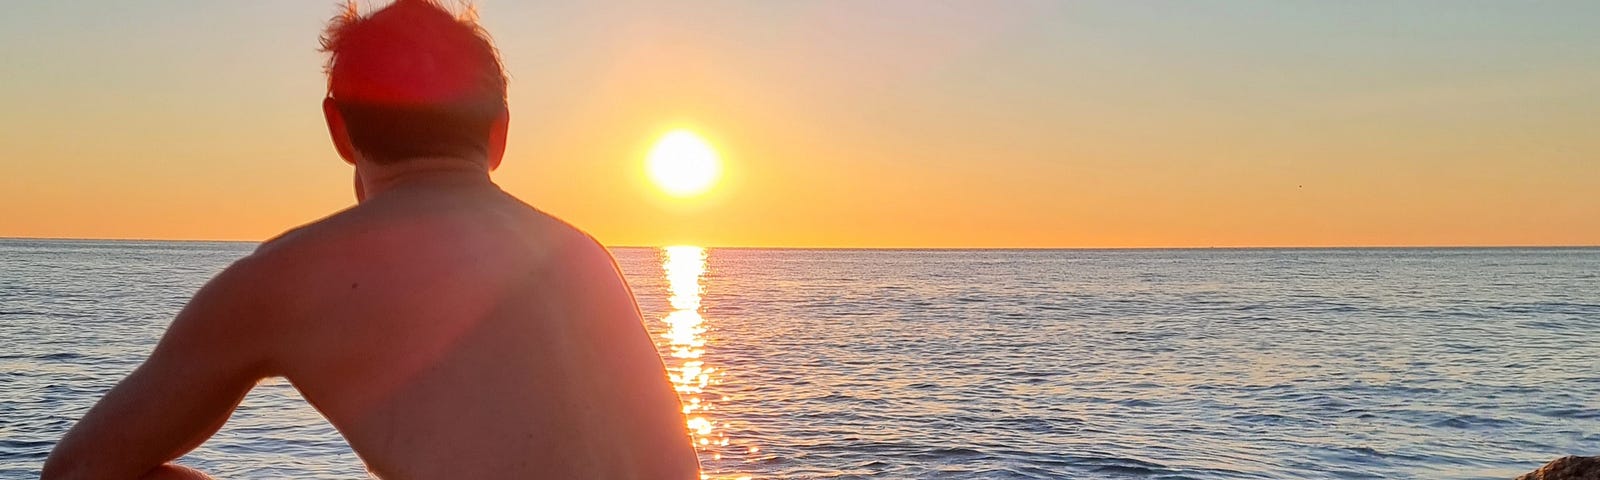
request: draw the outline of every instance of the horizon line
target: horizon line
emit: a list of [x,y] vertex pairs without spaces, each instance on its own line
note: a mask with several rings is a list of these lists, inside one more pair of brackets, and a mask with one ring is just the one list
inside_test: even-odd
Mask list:
[[[1600,248],[1600,244],[1440,244],[1418,245],[1391,244],[1371,245],[1245,245],[1181,246],[782,246],[760,245],[697,245],[681,243],[655,245],[614,245],[602,244],[605,248],[638,249],[656,249],[674,246],[695,246],[708,249],[785,250],[946,250],[950,251],[973,250],[1215,250],[1270,249],[1293,250],[1334,249],[1587,249]],[[69,241],[140,242],[203,243],[247,243],[260,244],[266,240],[171,239],[154,238],[100,237],[48,237],[0,236],[1,240]]]

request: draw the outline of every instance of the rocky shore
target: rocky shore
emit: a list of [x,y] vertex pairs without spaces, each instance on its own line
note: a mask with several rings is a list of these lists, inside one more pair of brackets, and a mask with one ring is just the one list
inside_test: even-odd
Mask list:
[[1600,456],[1585,457],[1575,456],[1567,456],[1552,461],[1532,472],[1519,476],[1515,480],[1600,480]]

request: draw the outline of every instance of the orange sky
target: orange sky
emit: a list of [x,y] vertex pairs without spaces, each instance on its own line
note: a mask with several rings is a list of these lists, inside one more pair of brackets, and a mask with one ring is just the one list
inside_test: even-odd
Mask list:
[[[1600,7],[1586,2],[1498,3],[1306,4],[1216,3],[1204,11],[1184,3],[984,2],[714,2],[615,4],[484,1],[481,11],[510,69],[513,124],[508,156],[495,179],[511,192],[615,245],[883,247],[1068,247],[1446,245],[1600,245],[1600,40],[1592,25]],[[26,0],[0,23],[0,191],[0,236],[258,240],[352,204],[350,172],[327,144],[318,106],[323,86],[315,36],[334,9],[328,1],[220,2],[184,8]],[[660,133],[687,126],[713,142],[725,162],[722,182],[704,197],[671,200],[644,180],[644,155]]]

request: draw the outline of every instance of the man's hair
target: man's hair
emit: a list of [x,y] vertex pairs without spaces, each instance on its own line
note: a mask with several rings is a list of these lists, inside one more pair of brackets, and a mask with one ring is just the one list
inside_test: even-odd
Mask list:
[[339,15],[333,18],[321,40],[323,51],[328,52],[328,93],[344,119],[351,143],[367,159],[383,164],[427,156],[482,156],[487,153],[491,128],[506,106],[506,79],[499,56],[486,32],[477,24],[474,9],[465,5],[458,16],[432,0],[401,0],[363,17],[354,0],[350,0]]

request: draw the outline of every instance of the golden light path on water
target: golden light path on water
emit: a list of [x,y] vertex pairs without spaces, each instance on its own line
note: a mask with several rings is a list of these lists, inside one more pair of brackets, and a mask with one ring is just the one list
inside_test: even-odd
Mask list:
[[[673,246],[663,248],[663,269],[666,276],[672,311],[662,319],[668,328],[662,335],[669,347],[670,357],[667,362],[669,376],[681,400],[689,432],[702,459],[722,460],[723,450],[731,444],[712,413],[717,402],[727,400],[726,396],[715,396],[708,393],[707,389],[721,383],[722,373],[717,367],[708,364],[705,355],[707,321],[701,314],[703,286],[701,282],[706,272],[706,249],[694,246]],[[758,448],[750,446],[747,453],[755,453]],[[710,475],[702,473],[701,479],[711,479]],[[749,476],[727,477],[746,480]]]

